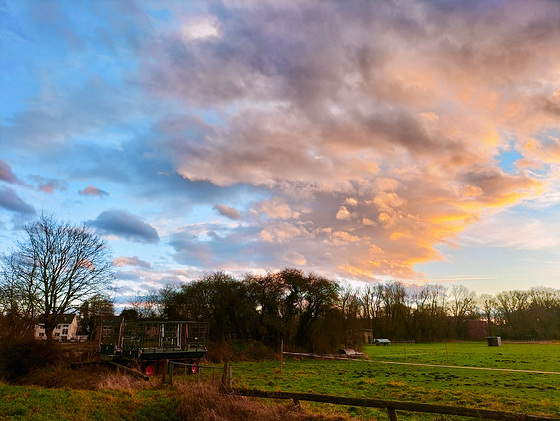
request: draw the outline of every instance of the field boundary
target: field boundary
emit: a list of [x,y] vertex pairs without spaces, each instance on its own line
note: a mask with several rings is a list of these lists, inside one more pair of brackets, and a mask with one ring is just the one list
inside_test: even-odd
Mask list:
[[369,363],[400,365],[417,366],[442,368],[463,369],[492,371],[511,372],[535,374],[539,374],[560,375],[560,372],[532,370],[512,369],[495,368],[485,367],[461,366],[447,365],[401,362],[391,361],[369,360],[354,358],[327,356],[318,355],[318,354],[301,353],[283,352],[284,355],[301,356],[320,359],[329,359],[349,361],[357,361]]
[[254,389],[247,389],[239,388],[231,389],[224,387],[224,392],[236,395],[263,398],[293,400],[295,405],[298,406],[300,401],[309,401],[333,404],[387,409],[390,421],[398,421],[396,410],[404,411],[472,417],[482,419],[526,421],[560,421],[560,418],[545,416],[538,416],[520,413],[515,413],[483,409],[459,407],[386,400],[363,398],[357,398],[328,395],[322,395],[307,393],[288,392],[278,391],[266,391]]

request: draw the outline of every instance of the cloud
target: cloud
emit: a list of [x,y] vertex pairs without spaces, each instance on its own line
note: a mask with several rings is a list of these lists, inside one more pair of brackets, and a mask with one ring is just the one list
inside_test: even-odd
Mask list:
[[66,191],[68,187],[68,183],[66,181],[57,179],[46,179],[38,175],[34,175],[31,177],[37,184],[37,188],[41,191],[48,194],[53,194],[55,190],[62,191],[62,192]]
[[272,219],[296,219],[300,217],[300,212],[292,210],[282,197],[274,197],[271,199],[265,200],[255,204],[255,208],[265,216]]
[[0,160],[0,180],[3,180],[9,183],[16,184],[25,184],[20,180],[19,180],[17,176],[12,172],[11,168],[7,163],[2,160]]
[[29,204],[22,200],[14,190],[8,187],[0,187],[0,207],[1,207],[10,211],[26,215],[31,215],[35,214],[35,210],[33,206]]
[[138,217],[124,210],[109,210],[101,213],[94,221],[90,221],[91,225],[107,233],[135,242],[149,244],[154,244],[159,242],[159,236],[157,230],[150,225],[143,221]]
[[[551,205],[557,203],[559,141],[558,49],[560,5],[551,1],[472,2],[415,2],[378,2],[262,3],[210,3],[191,8],[179,2],[166,3],[169,18],[159,19],[131,4],[109,3],[100,8],[77,8],[78,19],[66,20],[64,7],[33,6],[33,26],[38,33],[49,33],[48,44],[32,39],[30,58],[16,64],[27,71],[12,70],[16,76],[40,71],[21,108],[3,121],[0,135],[11,154],[24,156],[34,150],[32,165],[58,167],[50,172],[85,187],[79,195],[105,197],[109,194],[95,186],[110,181],[137,203],[149,203],[160,233],[140,217],[123,210],[104,211],[91,223],[115,236],[142,243],[157,244],[162,233],[169,237],[175,261],[193,270],[276,268],[296,264],[326,275],[374,280],[380,277],[418,278],[414,264],[441,259],[440,244],[459,246],[466,229],[493,215],[499,224],[499,214],[516,205],[533,203],[544,191]],[[192,223],[191,216],[200,215],[199,204],[207,217],[209,207],[224,217],[244,223]],[[32,209],[12,190],[3,189],[4,208]],[[512,149],[521,155],[513,171],[500,168],[500,152]],[[62,180],[35,178],[41,190],[51,193],[65,189]],[[97,31],[84,33],[74,22],[85,20],[105,22]],[[7,163],[0,161],[0,179],[13,184],[18,180]],[[140,259],[121,257],[118,263],[146,268]],[[129,272],[130,278],[147,280],[150,270]],[[547,227],[531,226],[526,235],[543,232]],[[222,203],[247,203],[232,208]],[[111,195],[117,207],[121,197]],[[551,236],[544,244],[556,244]]]
[[122,267],[123,266],[133,266],[140,267],[148,269],[151,269],[152,267],[150,263],[142,260],[140,259],[136,256],[132,257],[121,256],[113,260],[113,265],[116,266]]
[[78,192],[80,195],[89,196],[95,196],[102,197],[107,196],[110,194],[109,193],[92,185],[90,185]]
[[[560,6],[546,1],[510,3],[471,2],[469,6],[418,1],[403,6],[392,3],[361,3],[359,8],[332,1],[317,5],[287,4],[281,8],[250,3],[224,7],[211,18],[204,14],[205,29],[220,28],[201,38],[191,37],[186,41],[180,30],[164,32],[141,62],[140,77],[145,87],[158,96],[183,102],[186,107],[219,110],[220,124],[186,117],[160,120],[161,147],[172,159],[178,173],[188,180],[209,182],[218,186],[249,185],[269,192],[270,197],[252,205],[260,238],[237,243],[246,250],[255,250],[257,245],[273,247],[279,257],[286,246],[301,254],[311,268],[335,267],[338,274],[368,278],[379,276],[418,277],[412,268],[417,263],[441,259],[437,244],[457,242],[459,233],[488,214],[535,199],[547,188],[546,178],[524,171],[508,175],[495,159],[515,136],[515,149],[533,162],[550,165],[558,152],[558,142],[543,135],[542,126],[558,130],[557,73]],[[214,242],[205,240],[199,249],[211,262]]]
[[241,216],[238,210],[234,208],[223,205],[218,204],[214,206],[214,209],[218,211],[221,215],[225,216],[230,219],[235,220],[237,220],[241,218]]

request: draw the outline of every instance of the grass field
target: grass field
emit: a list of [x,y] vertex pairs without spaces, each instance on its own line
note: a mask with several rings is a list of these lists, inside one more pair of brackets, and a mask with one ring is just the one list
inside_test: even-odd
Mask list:
[[0,381],[0,420],[32,420],[51,421],[74,420],[105,420],[172,421],[181,419],[174,414],[176,404],[170,390],[106,390],[102,391],[63,389],[50,389],[38,387],[16,386],[6,385]]
[[[233,366],[234,386],[264,389],[396,400],[489,409],[523,413],[556,416],[560,415],[560,344],[524,344],[506,343],[501,347],[489,347],[484,343],[439,343],[435,344],[393,344],[386,347],[366,346],[364,351],[370,359],[359,361],[318,360],[305,359],[301,360],[288,359],[281,374],[278,362],[258,363],[238,363]],[[340,407],[352,416],[386,418],[386,413],[374,410]],[[499,370],[521,370],[559,373],[555,374]],[[404,418],[423,418],[418,415],[403,413]],[[490,368],[495,370],[484,370],[479,368]]]
[[[436,344],[392,344],[387,347],[366,346],[367,359],[354,361],[299,359],[287,359],[282,372],[278,361],[233,363],[234,387],[240,387],[405,401],[498,410],[560,417],[560,373],[560,360],[560,344],[524,344],[506,343],[501,347],[489,347],[483,343],[440,343]],[[245,414],[262,414],[265,409],[236,397],[221,398],[212,393],[200,394],[187,401],[184,397],[192,387],[181,388],[183,382],[194,383],[198,376],[181,377],[180,370],[174,378],[176,387],[161,385],[161,376],[154,377],[147,383],[137,379],[132,381],[112,372],[98,374],[96,368],[92,367],[79,371],[63,368],[44,375],[58,378],[59,389],[10,385],[0,382],[0,419],[19,420],[162,420],[194,419],[192,415],[178,416],[178,408],[182,405],[184,414],[201,413],[214,414],[218,407],[231,419],[235,411],[240,419],[246,419]],[[301,402],[304,408],[325,414],[341,414],[347,419],[374,419],[387,420],[386,410],[307,403]],[[88,382],[86,374],[104,390],[78,390],[60,380],[76,378]],[[457,418],[405,412],[399,412],[399,420],[437,420]],[[253,419],[281,419],[287,421],[298,415],[280,407],[282,416],[275,412],[267,418],[261,415]],[[211,370],[203,370],[201,379],[211,379]],[[222,374],[217,369],[215,376],[216,383]]]

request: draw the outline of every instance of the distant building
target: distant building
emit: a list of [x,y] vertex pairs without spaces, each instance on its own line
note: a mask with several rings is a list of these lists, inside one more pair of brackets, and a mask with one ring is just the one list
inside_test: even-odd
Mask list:
[[[77,338],[78,324],[77,316],[73,314],[64,314],[62,318],[59,323],[56,327],[53,332],[53,339],[63,341],[73,340]],[[40,339],[47,340],[45,329],[44,317],[40,316],[34,330],[34,335],[36,339]]]
[[467,320],[466,323],[469,339],[476,339],[481,340],[485,339],[488,335],[488,322],[484,320]]
[[372,344],[374,340],[373,334],[373,330],[371,329],[365,329],[363,330],[364,338],[364,344]]

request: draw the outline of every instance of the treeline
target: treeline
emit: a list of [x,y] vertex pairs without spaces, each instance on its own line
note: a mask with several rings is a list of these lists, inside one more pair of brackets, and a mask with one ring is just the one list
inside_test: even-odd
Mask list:
[[166,287],[156,293],[140,297],[123,313],[129,317],[157,317],[180,320],[206,321],[211,323],[210,338],[216,342],[232,339],[243,340],[254,340],[271,347],[277,347],[282,339],[290,348],[319,352],[331,352],[342,345],[355,348],[365,341],[365,332],[371,332],[374,337],[423,341],[454,339],[477,339],[489,335],[518,340],[541,340],[560,339],[560,290],[539,287],[524,291],[507,291],[492,295],[477,295],[463,286],[454,285],[450,288],[427,284],[421,287],[407,287],[399,282],[369,284],[360,288],[345,287],[329,279],[292,268],[287,268],[281,271],[264,275],[247,275],[241,280],[222,272],[218,272],[179,287]]

